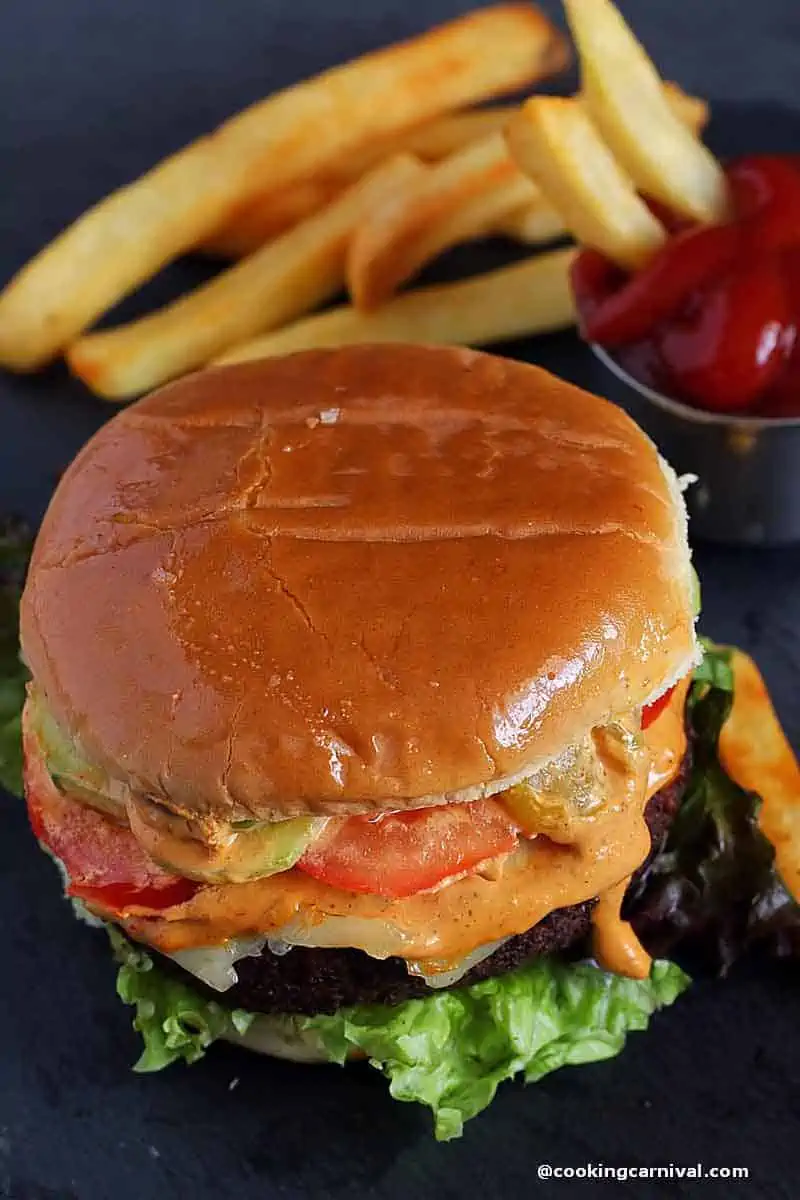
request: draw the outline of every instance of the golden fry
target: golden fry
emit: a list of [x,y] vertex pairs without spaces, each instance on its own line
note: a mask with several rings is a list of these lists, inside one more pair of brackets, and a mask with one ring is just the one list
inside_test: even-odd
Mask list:
[[[447,249],[472,240],[499,232],[503,221],[524,208],[531,208],[542,200],[534,183],[517,170],[512,177],[465,201],[460,207],[449,213],[444,213],[439,220],[433,221],[427,229],[421,231],[413,247],[413,253],[406,258],[401,278],[394,277],[394,287],[391,278],[380,278],[381,264],[377,266],[377,273],[369,283],[383,300],[389,298],[399,285]],[[377,303],[367,304],[362,302],[361,306],[365,311],[377,307]],[[351,280],[358,277],[351,275]]]
[[[415,180],[410,180],[406,189],[391,196],[356,231],[348,251],[347,280],[355,305],[367,311],[381,304],[428,261],[449,244],[485,232],[482,201],[491,190],[517,181],[521,194],[508,211],[534,197],[537,190],[521,174],[511,159],[502,134],[494,133],[471,144],[440,162]],[[458,222],[458,213],[477,200],[481,201],[476,221]],[[490,214],[489,223],[504,216],[502,211]],[[450,227],[455,219],[457,227],[456,237],[451,236]]]
[[404,154],[382,164],[330,206],[206,284],[155,313],[130,324],[87,335],[67,349],[69,368],[99,395],[120,400],[140,394],[168,380],[200,366],[234,344],[292,320],[331,298],[343,286],[345,248],[354,228],[380,200],[424,167],[412,157]]
[[775,713],[765,683],[752,659],[741,651],[732,649],[735,691],[732,712],[722,728],[719,746],[720,759],[727,773],[744,789],[757,792],[763,801],[759,817],[760,828],[775,847],[777,868],[784,882],[795,898],[800,902],[800,767]]
[[650,59],[610,0],[565,0],[565,10],[580,56],[583,102],[610,150],[641,192],[664,203],[670,209],[697,221],[714,222],[724,218],[727,210],[727,185],[718,161],[679,117],[666,98],[662,82]]
[[[563,234],[563,225],[551,210],[543,215],[540,193],[523,176],[510,159],[508,149],[498,132],[491,132],[441,160],[405,194],[392,197],[356,233],[348,255],[347,280],[356,305],[366,310],[379,306],[444,249],[498,228],[533,245]],[[672,85],[663,89],[684,120],[697,122],[700,115],[697,102]],[[530,206],[535,214],[524,221],[515,218],[515,210]]]
[[359,343],[402,342],[477,346],[564,328],[574,323],[574,307],[568,276],[574,250],[568,249],[547,253],[499,270],[451,284],[428,287],[400,295],[378,311],[366,313],[347,305],[306,319],[230,350],[216,362],[220,364],[285,354],[301,350]]
[[529,84],[564,65],[568,57],[567,41],[535,7],[511,2],[479,10],[406,42],[368,55],[260,101],[91,209],[21,270],[0,296],[0,363],[22,371],[42,366],[97,318],[171,260],[223,226],[234,210],[260,191],[266,178],[276,190],[316,174],[323,174],[342,157],[380,137],[388,137],[438,115]]
[[213,257],[232,259],[245,257],[335,200],[348,185],[338,180],[310,179],[281,190],[268,193],[243,207],[225,226],[204,241],[199,249]]
[[348,185],[385,158],[406,151],[426,161],[436,161],[460,149],[478,137],[502,130],[508,118],[515,110],[514,106],[496,106],[491,108],[452,114],[410,129],[388,140],[380,139],[367,145],[354,155],[343,157],[333,174],[301,180],[287,188],[275,191],[271,186],[234,213],[222,228],[205,239],[198,249],[214,257],[233,258],[243,257],[328,203]]
[[581,100],[538,96],[527,101],[509,123],[506,134],[510,150],[517,163],[536,183],[562,218],[567,229],[579,242],[596,248],[626,269],[639,268],[666,239],[665,230],[638,195],[632,182],[619,166],[588,116]]
[[540,195],[536,200],[506,216],[495,226],[495,231],[523,244],[537,246],[566,236],[567,232],[562,219],[555,209]]
[[696,134],[701,134],[710,119],[710,109],[708,101],[685,92],[678,84],[667,81],[663,83],[664,94],[674,114],[685,126]]
[[493,133],[502,132],[509,118],[516,110],[516,106],[506,105],[451,114],[441,117],[403,135],[403,145],[397,149],[405,149],[426,161],[435,162],[441,160],[472,143]]
[[[244,257],[328,203],[350,183],[390,153],[408,151],[426,161],[436,162],[462,149],[471,142],[502,130],[517,109],[508,105],[446,115],[407,131],[389,141],[379,140],[338,164],[336,175],[306,179],[276,192],[271,188],[236,212],[222,229],[207,238],[199,249],[212,256],[232,259]],[[563,234],[563,226],[552,210],[545,212],[537,201],[528,215],[510,216],[506,224],[500,223],[498,231],[527,244],[540,244]],[[677,84],[665,83],[664,90],[670,105],[682,121],[698,133],[707,122],[709,113],[706,101],[685,93]],[[443,246],[453,244],[445,239]]]

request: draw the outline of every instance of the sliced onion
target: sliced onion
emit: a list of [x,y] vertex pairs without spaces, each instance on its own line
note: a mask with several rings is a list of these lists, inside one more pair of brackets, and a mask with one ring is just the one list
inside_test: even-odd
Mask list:
[[[363,944],[364,926],[369,926],[369,948],[364,950],[373,958],[384,959],[396,954],[396,931],[387,923],[374,920],[368,922],[350,917],[330,918],[306,930],[297,922],[280,930],[279,936],[267,939],[269,950],[276,955],[284,955],[294,946],[313,948],[332,948],[352,945],[357,932],[363,934],[359,941]],[[447,988],[457,983],[475,966],[489,957],[509,939],[501,938],[476,948],[448,969],[438,972],[426,970],[426,960],[405,960],[409,974],[421,978],[432,989]],[[387,939],[395,940],[395,950],[386,944]]]
[[248,939],[232,939],[221,946],[200,948],[175,952],[169,956],[183,968],[204,982],[216,991],[225,992],[237,983],[238,977],[234,964],[242,958],[259,955],[267,941],[266,936]]
[[430,972],[425,969],[425,960],[408,960],[406,964],[409,974],[423,979],[429,988],[436,989],[451,987],[457,983],[474,967],[489,957],[510,938],[502,938],[478,947],[463,958],[450,969],[442,972]]
[[281,957],[287,953],[293,948],[293,944],[278,937],[267,937],[266,944],[271,953],[276,956]]
[[384,959],[394,955],[402,954],[403,943],[409,940],[408,936],[389,922],[374,918],[348,916],[329,916],[311,925],[299,918],[277,930],[273,937],[284,944],[301,946],[309,948],[342,948],[357,947],[375,959]]
[[[225,992],[237,983],[238,977],[234,963],[245,957],[258,956],[266,946],[277,957],[289,952],[295,945],[318,946],[340,945],[341,929],[339,925],[340,937],[320,936],[320,926],[315,929],[316,937],[301,933],[295,926],[290,940],[285,936],[275,936],[246,939],[232,939],[223,945],[176,952],[169,956],[183,968],[217,991]],[[431,989],[442,989],[455,985],[474,967],[492,955],[509,938],[502,938],[478,947],[447,970],[438,972],[426,970],[426,960],[407,960],[406,964],[409,974],[422,979]],[[372,956],[386,958],[387,954]]]

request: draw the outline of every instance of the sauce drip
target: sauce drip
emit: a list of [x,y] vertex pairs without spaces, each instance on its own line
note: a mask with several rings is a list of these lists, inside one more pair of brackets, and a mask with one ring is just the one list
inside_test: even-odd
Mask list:
[[645,979],[649,974],[652,960],[639,941],[629,922],[623,920],[620,911],[629,880],[625,879],[601,895],[592,913],[593,935],[593,950],[596,960],[608,971],[638,979]]

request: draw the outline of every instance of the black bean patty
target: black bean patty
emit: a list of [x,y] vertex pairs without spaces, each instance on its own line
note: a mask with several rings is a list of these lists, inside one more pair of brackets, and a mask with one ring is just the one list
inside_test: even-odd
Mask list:
[[[224,994],[224,1004],[262,1013],[329,1013],[357,1003],[396,1004],[407,999],[431,994],[422,979],[409,975],[402,959],[377,960],[356,949],[312,949],[297,947],[278,957],[266,949],[257,957],[244,958],[236,964],[238,983]],[[556,951],[579,950],[589,933],[594,899],[555,911],[525,933],[508,939],[490,956],[478,964],[459,982],[459,987],[507,972],[533,957]],[[691,759],[688,751],[677,776],[649,800],[645,812],[653,846],[657,845],[669,827],[685,788]]]

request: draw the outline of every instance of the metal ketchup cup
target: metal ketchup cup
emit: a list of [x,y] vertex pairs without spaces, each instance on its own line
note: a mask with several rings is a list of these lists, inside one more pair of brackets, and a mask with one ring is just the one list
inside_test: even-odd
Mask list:
[[702,411],[662,394],[628,374],[603,347],[590,342],[591,349],[610,374],[611,383],[602,389],[612,401],[620,405],[643,427],[678,473],[696,475],[698,480],[685,494],[693,535],[713,542],[754,546],[777,546],[800,542],[800,418],[745,417]]

